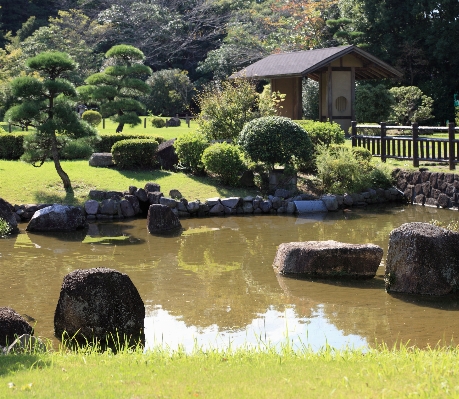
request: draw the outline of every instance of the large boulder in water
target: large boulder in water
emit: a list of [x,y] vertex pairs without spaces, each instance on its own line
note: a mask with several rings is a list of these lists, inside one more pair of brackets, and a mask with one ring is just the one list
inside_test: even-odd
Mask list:
[[49,231],[71,231],[86,227],[86,219],[81,208],[73,206],[67,206],[56,204],[39,210],[34,215],[27,226],[26,230],[31,232],[38,231],[44,232]]
[[1,198],[0,199],[0,218],[4,219],[9,225],[11,227],[11,231],[10,232],[14,234],[19,232],[19,231],[16,218],[14,214],[14,210],[13,206],[6,201]]
[[404,224],[392,231],[389,237],[389,246],[385,263],[386,285],[386,291],[391,292],[431,295],[444,295],[457,292],[459,285],[459,233],[426,223],[415,222]]
[[153,234],[157,234],[173,232],[181,229],[182,227],[180,222],[177,216],[173,213],[171,208],[166,205],[156,204],[152,204],[149,208],[147,218],[147,227],[149,232]]
[[17,313],[12,309],[7,307],[0,307],[0,346],[5,347],[13,343],[17,337],[26,334],[33,334],[33,329],[22,316]]
[[381,261],[383,254],[382,248],[376,245],[370,244],[363,245],[343,243],[330,240],[331,241],[318,241],[296,242],[284,243],[279,245],[276,256],[274,260],[273,267],[278,273],[284,274],[314,277],[326,277],[369,278],[373,278]]
[[84,270],[76,270],[68,274],[64,278],[54,318],[54,330],[56,338],[62,338],[65,333],[69,337],[75,337],[78,341],[93,340],[104,342],[112,342],[112,337],[119,337],[121,343],[125,342],[124,337],[133,342],[144,341],[144,327],[145,309],[144,304],[135,286],[127,275],[108,268],[95,268]]

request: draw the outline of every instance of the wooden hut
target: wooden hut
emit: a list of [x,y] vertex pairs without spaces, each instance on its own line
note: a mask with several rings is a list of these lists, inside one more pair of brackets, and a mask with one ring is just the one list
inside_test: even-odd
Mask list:
[[294,119],[302,119],[302,78],[309,78],[319,82],[319,118],[323,121],[329,120],[339,123],[347,133],[351,120],[355,120],[355,80],[362,80],[392,78],[399,78],[403,75],[391,66],[368,53],[352,45],[343,46],[288,53],[273,54],[256,62],[232,75],[232,78],[240,77],[244,78],[270,80],[272,90],[286,95],[279,114]]

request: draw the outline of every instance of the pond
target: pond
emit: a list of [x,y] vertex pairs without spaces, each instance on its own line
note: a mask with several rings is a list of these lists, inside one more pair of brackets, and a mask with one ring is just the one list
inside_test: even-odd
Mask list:
[[39,234],[25,233],[25,224],[20,226],[22,233],[12,238],[0,240],[0,270],[2,278],[0,306],[8,306],[34,319],[36,335],[53,339],[53,319],[63,277],[75,269],[106,267],[128,274],[138,290],[146,306],[146,346],[162,345],[175,349],[179,346],[190,352],[194,346],[220,348],[246,346],[282,345],[288,341],[296,347],[308,346],[316,350],[327,344],[337,348],[350,347],[367,348],[383,341],[389,345],[407,341],[420,347],[433,346],[439,342],[448,343],[459,334],[458,300],[454,298],[439,298],[387,294],[384,289],[384,264],[379,267],[376,278],[363,281],[301,280],[276,275],[271,268],[277,246],[283,242],[331,239],[349,243],[371,243],[379,245],[384,249],[383,263],[387,252],[389,232],[405,222],[439,220],[445,222],[457,217],[453,211],[405,205],[378,206],[313,216],[265,216],[186,219],[181,221],[184,229],[180,235],[167,237],[152,236],[148,233],[145,219],[91,224],[89,230],[70,234]]

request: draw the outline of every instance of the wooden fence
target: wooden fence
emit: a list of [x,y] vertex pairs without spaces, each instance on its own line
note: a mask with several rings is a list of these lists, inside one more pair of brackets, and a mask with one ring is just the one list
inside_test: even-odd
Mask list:
[[[372,155],[381,157],[381,161],[385,162],[387,158],[392,158],[406,160],[413,160],[413,167],[419,167],[419,161],[430,162],[449,162],[449,170],[454,170],[456,163],[459,163],[459,141],[455,137],[455,132],[459,130],[453,123],[449,123],[447,127],[433,127],[419,126],[418,123],[414,123],[410,126],[389,126],[384,123],[377,125],[358,125],[356,121],[352,121],[351,134],[352,146],[364,147],[370,151]],[[444,132],[448,131],[448,138],[440,138],[420,137],[420,134],[434,132]],[[380,131],[379,136],[357,134],[359,128],[370,129],[375,129]],[[387,135],[387,130],[410,130],[411,135],[395,136],[391,135]]]

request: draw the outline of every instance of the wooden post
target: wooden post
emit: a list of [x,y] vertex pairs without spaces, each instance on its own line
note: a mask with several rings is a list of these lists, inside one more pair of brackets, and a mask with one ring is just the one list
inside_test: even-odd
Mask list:
[[9,133],[11,133],[12,132],[11,123],[8,124],[9,128]]
[[146,128],[147,123],[147,119],[145,116],[144,121],[144,128]]
[[102,128],[105,129],[105,118],[102,119],[102,124],[103,124]]
[[332,68],[330,63],[328,66],[328,79],[327,94],[328,100],[327,104],[328,114],[328,118],[329,122],[333,122],[332,114],[333,116],[333,105],[332,96],[333,92],[332,87]]
[[[356,116],[355,115],[355,67],[351,67],[351,120],[355,120]],[[342,59],[343,58],[339,59],[342,60]]]
[[357,122],[355,121],[351,121],[351,137],[352,147],[356,147],[357,143],[356,137],[357,135]]
[[412,125],[412,129],[413,147],[413,166],[415,167],[419,167],[419,161],[418,134],[419,134],[418,127],[418,123],[413,121]]
[[454,171],[455,167],[455,141],[454,143],[455,137],[455,124],[451,122],[448,125],[449,146],[449,169]]
[[186,114],[186,123],[188,127],[189,129],[190,127],[190,118],[188,114]]
[[386,124],[385,122],[381,122],[380,124],[381,128],[381,160],[382,162],[386,162]]

